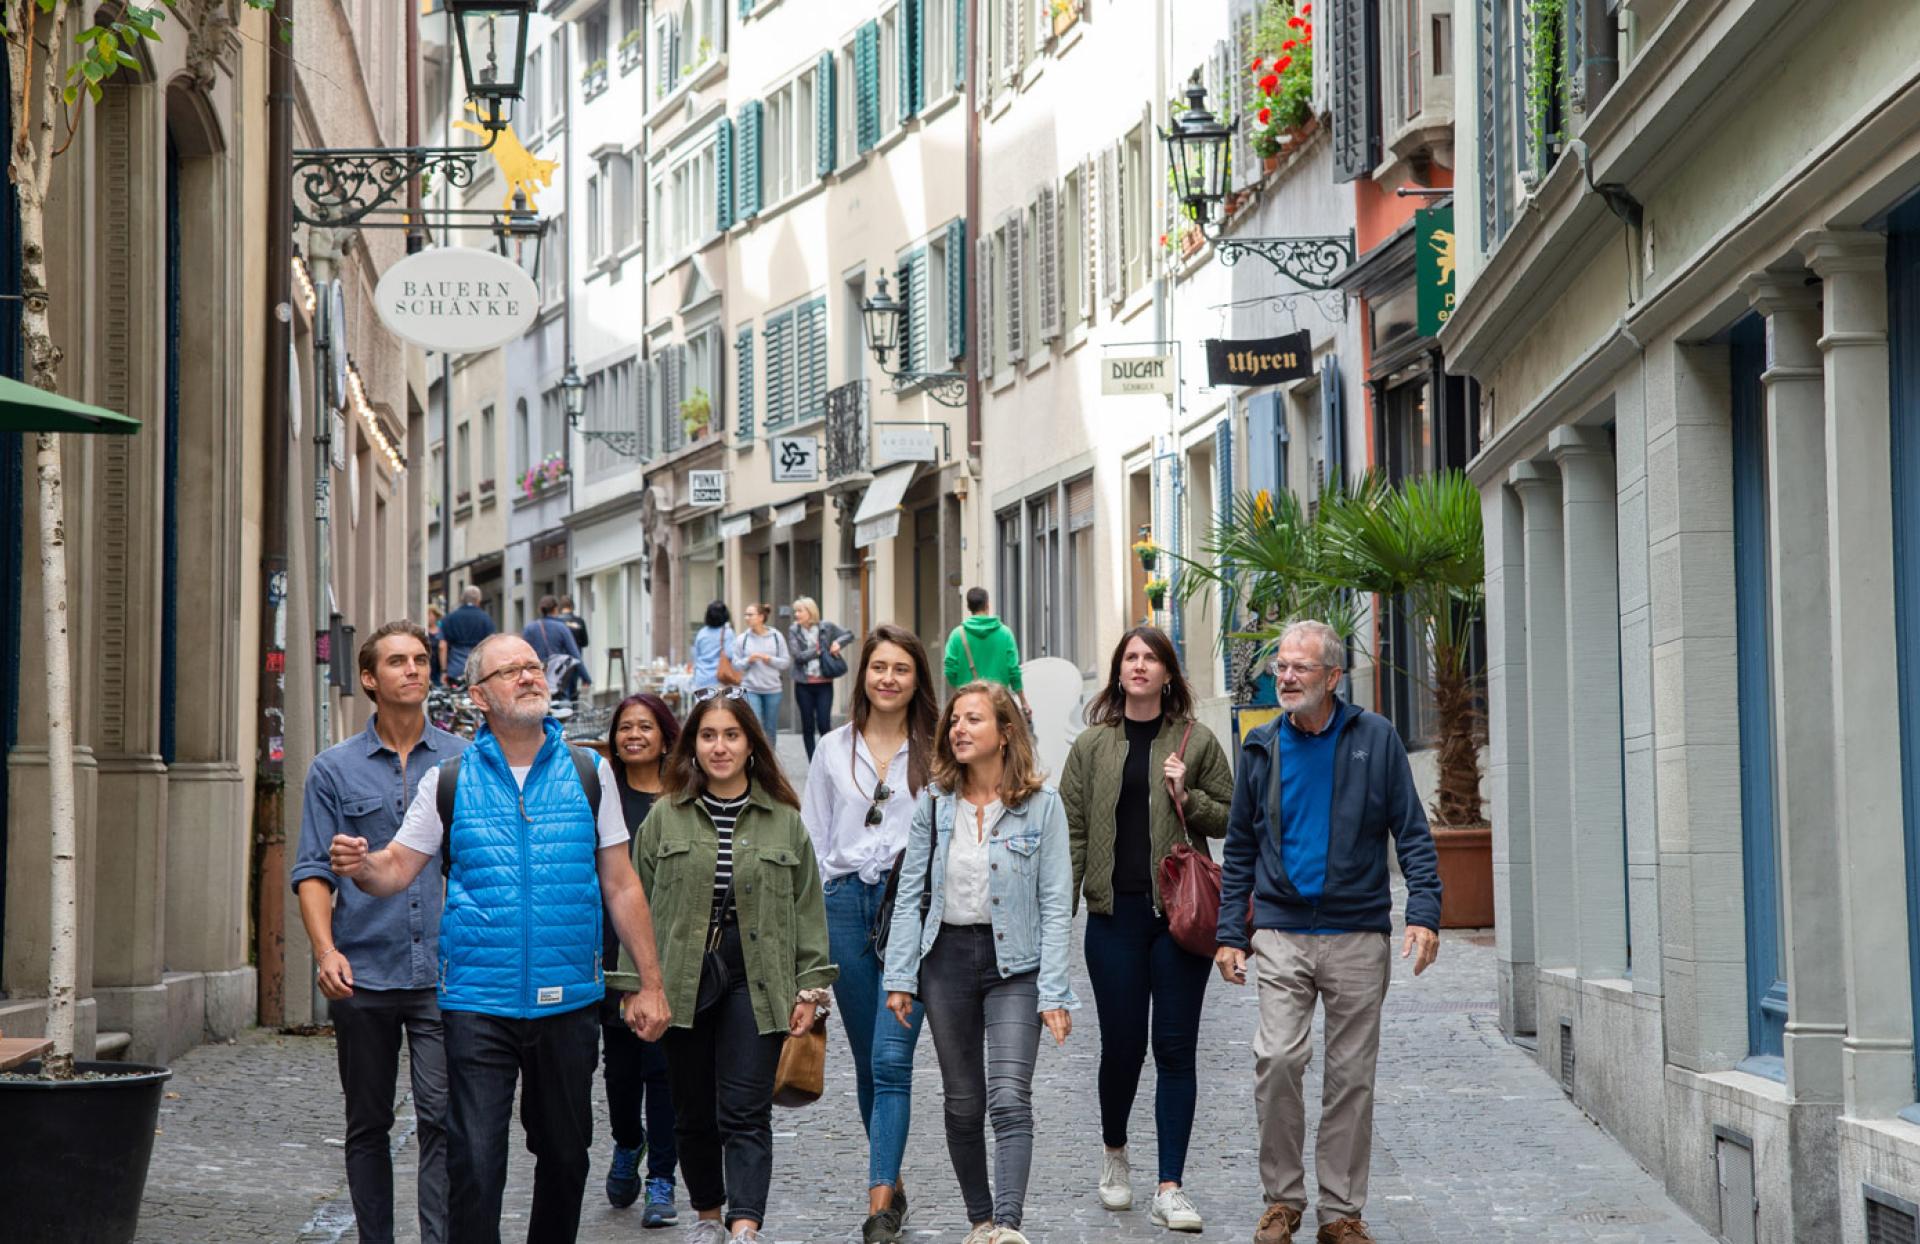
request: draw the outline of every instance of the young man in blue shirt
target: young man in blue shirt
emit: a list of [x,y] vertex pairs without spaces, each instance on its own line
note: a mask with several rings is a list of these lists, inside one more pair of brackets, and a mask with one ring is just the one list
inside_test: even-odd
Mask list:
[[389,1244],[395,1237],[389,1141],[401,1038],[407,1039],[419,1144],[418,1193],[420,1239],[431,1244],[448,1240],[445,1141],[447,1075],[441,1017],[436,998],[437,938],[442,905],[440,877],[424,874],[391,898],[374,897],[330,869],[329,846],[335,834],[356,834],[383,845],[395,835],[421,775],[466,747],[466,741],[432,726],[423,711],[430,678],[428,633],[411,621],[382,626],[361,645],[358,656],[361,685],[377,707],[363,732],[321,753],[307,771],[298,855],[291,876],[315,959],[319,987],[329,1001],[346,1112],[345,1163],[360,1239],[368,1244]]
[[1311,1023],[1317,1001],[1326,1011],[1323,1104],[1316,1144],[1318,1244],[1369,1244],[1373,1239],[1362,1218],[1370,1169],[1374,1085],[1381,1012],[1390,977],[1391,893],[1387,851],[1391,836],[1408,889],[1402,959],[1413,953],[1417,975],[1437,957],[1440,890],[1435,850],[1404,747],[1390,721],[1336,698],[1345,651],[1336,631],[1319,621],[1301,621],[1285,629],[1274,664],[1282,717],[1251,732],[1243,746],[1223,855],[1217,965],[1227,982],[1243,984],[1249,950],[1255,962],[1260,1012],[1254,1043],[1261,1179],[1267,1207],[1255,1229],[1254,1244],[1292,1244],[1305,1210],[1303,1074],[1310,1057]]
[[437,637],[443,681],[450,686],[458,686],[463,681],[468,655],[478,643],[496,630],[492,617],[481,605],[483,594],[477,586],[470,585],[463,589],[460,607],[449,613],[441,622]]

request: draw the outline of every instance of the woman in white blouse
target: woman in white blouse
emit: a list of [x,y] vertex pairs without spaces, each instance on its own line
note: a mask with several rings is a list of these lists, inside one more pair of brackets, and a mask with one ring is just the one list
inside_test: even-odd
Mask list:
[[928,654],[918,637],[903,627],[882,623],[867,636],[855,666],[849,723],[822,735],[813,754],[801,812],[821,867],[828,921],[830,957],[840,966],[835,999],[856,1061],[858,1106],[869,1137],[869,1203],[862,1244],[893,1244],[901,1239],[907,1200],[898,1180],[910,1123],[912,1065],[922,1017],[916,1007],[904,1026],[881,1008],[881,957],[875,938],[882,911],[889,908],[916,798],[929,782],[938,712]]

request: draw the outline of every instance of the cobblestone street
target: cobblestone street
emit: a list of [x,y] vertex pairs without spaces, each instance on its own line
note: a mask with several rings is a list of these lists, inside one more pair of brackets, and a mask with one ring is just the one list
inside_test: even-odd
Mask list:
[[[1416,982],[1400,960],[1386,1007],[1368,1219],[1380,1240],[1414,1244],[1475,1241],[1705,1243],[1710,1239],[1497,1028],[1492,937],[1449,933],[1436,967]],[[138,1240],[152,1244],[220,1244],[225,1241],[330,1242],[355,1240],[341,1157],[342,1114],[331,1039],[255,1032],[233,1045],[198,1048],[178,1061],[163,1110]],[[1153,1161],[1151,1064],[1134,1114],[1135,1209],[1118,1215],[1102,1209],[1095,1194],[1100,1148],[1094,1084],[1099,1033],[1075,934],[1075,985],[1083,1003],[1064,1051],[1044,1042],[1035,1087],[1038,1144],[1025,1228],[1036,1244],[1101,1244],[1165,1239],[1146,1217]],[[1214,1239],[1247,1240],[1261,1208],[1251,1096],[1254,995],[1214,980],[1200,1042],[1201,1086],[1187,1185]],[[776,1173],[767,1236],[780,1243],[857,1241],[864,1208],[865,1144],[854,1101],[852,1065],[836,1018],[831,1026],[827,1098],[802,1112],[776,1111]],[[921,1041],[916,1075],[915,1122],[904,1169],[913,1204],[909,1225],[915,1244],[958,1244],[966,1228],[944,1143],[932,1041]],[[610,1147],[601,1088],[596,1080],[596,1143],[581,1240],[674,1239],[677,1231],[641,1232],[637,1210],[610,1210],[600,1187]],[[404,1239],[413,1239],[411,1113],[404,1101],[396,1130],[396,1208]],[[522,1239],[533,1169],[516,1130],[503,1237]],[[1309,1076],[1309,1100],[1318,1098],[1317,1041],[1315,1070]]]

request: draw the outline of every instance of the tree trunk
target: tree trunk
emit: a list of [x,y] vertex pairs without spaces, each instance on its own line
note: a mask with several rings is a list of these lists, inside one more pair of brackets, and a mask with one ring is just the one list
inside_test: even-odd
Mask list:
[[1438,724],[1437,789],[1432,814],[1437,825],[1451,827],[1485,825],[1480,789],[1478,712],[1472,684],[1465,672],[1464,654],[1435,646],[1433,693]]

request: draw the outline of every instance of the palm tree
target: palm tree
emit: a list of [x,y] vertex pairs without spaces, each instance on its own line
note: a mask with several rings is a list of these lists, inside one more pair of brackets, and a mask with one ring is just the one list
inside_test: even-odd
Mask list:
[[1285,623],[1300,617],[1332,617],[1343,635],[1352,630],[1351,612],[1338,588],[1322,571],[1321,535],[1312,515],[1291,492],[1272,493],[1264,489],[1231,497],[1227,513],[1203,543],[1200,560],[1172,554],[1179,565],[1177,596],[1182,602],[1218,590],[1227,619],[1241,611],[1246,619],[1242,630],[1223,630],[1222,643],[1234,639],[1258,641],[1264,656],[1276,643]]

